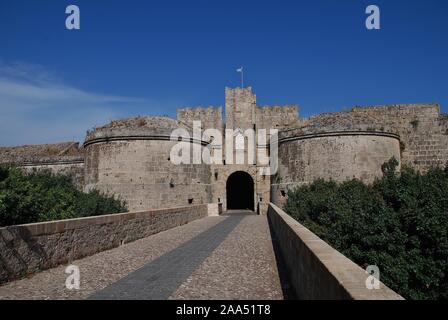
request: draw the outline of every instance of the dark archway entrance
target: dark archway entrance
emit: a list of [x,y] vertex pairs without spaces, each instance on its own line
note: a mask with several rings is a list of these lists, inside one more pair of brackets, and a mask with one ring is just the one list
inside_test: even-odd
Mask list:
[[227,205],[227,209],[245,209],[254,210],[254,182],[251,176],[247,173],[243,171],[236,171],[229,176],[227,180],[226,187]]

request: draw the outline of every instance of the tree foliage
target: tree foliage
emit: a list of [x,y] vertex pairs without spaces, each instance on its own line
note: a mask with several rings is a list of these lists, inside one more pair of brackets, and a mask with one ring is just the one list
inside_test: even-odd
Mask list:
[[361,266],[376,265],[380,268],[380,280],[407,299],[448,299],[448,169],[432,168],[427,173],[422,174],[410,168],[403,168],[400,174],[395,171],[398,163],[394,158],[383,165],[383,177],[369,186],[358,180],[353,180],[342,183],[318,180],[310,185],[299,187],[289,192],[285,208],[288,213],[342,253]]
[[5,226],[28,223],[81,217],[123,212],[127,211],[125,202],[94,190],[88,193],[84,193],[76,189],[69,176],[57,174],[53,174],[48,171],[37,171],[27,174],[20,169],[12,166],[0,166],[0,226]]

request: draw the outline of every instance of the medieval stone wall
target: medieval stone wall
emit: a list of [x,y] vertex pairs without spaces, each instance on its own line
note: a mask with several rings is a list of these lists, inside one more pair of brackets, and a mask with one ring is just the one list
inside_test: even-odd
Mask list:
[[[178,145],[179,141],[171,141],[170,136],[174,129],[188,129],[175,120],[162,117],[148,117],[123,120],[96,129],[89,134],[85,144],[85,191],[95,188],[107,193],[118,196],[127,202],[128,209],[132,211],[163,208],[210,203],[211,194],[210,177],[210,167],[206,164],[174,164],[170,157],[172,147]],[[191,141],[187,139],[188,135],[182,135],[183,142],[189,149],[191,155],[193,143],[201,149],[205,147],[202,141]],[[192,163],[191,156],[187,159]]]
[[208,164],[188,164],[174,165],[170,159],[170,150],[177,142],[154,140],[130,140],[128,141],[114,141],[107,143],[99,143],[86,146],[85,191],[95,188],[107,193],[116,195],[127,201],[128,209],[132,211],[136,210],[166,208],[177,206],[208,203],[210,191],[210,170]]
[[298,106],[258,106],[256,109],[256,129],[276,129],[281,130],[296,125],[299,119],[298,114]]
[[50,172],[54,174],[60,174],[64,175],[69,176],[78,189],[82,190],[84,186],[84,160],[82,157],[81,159],[64,162],[65,161],[57,161],[50,163],[37,163],[22,165],[20,166],[25,172],[30,173],[36,171],[40,171],[45,170]]
[[441,138],[440,142],[441,146],[445,146],[445,148],[441,148],[441,153],[442,161],[445,161],[445,165],[448,166],[448,118],[448,114],[441,114],[439,118],[439,120],[441,128],[441,133],[440,138]]
[[236,89],[228,88],[225,89],[226,111],[226,128],[233,129],[240,128],[244,130],[246,129],[253,128],[256,118],[256,95],[252,91],[251,87],[246,88],[234,88]]
[[381,282],[379,289],[373,290],[366,288],[366,271],[326,243],[278,207],[271,203],[268,212],[268,217],[272,230],[279,245],[288,277],[288,282],[291,286],[291,290],[297,299],[326,300],[402,300],[404,299]]
[[209,107],[207,108],[182,108],[177,110],[177,120],[186,124],[190,127],[194,126],[193,125],[193,121],[201,121],[202,129],[206,129],[213,128],[217,129],[222,130],[223,125],[222,114],[222,107]]
[[[86,191],[94,188],[120,196],[127,201],[130,210],[150,209],[220,201],[226,209],[226,180],[234,171],[245,171],[253,178],[255,186],[253,195],[255,206],[263,208],[260,212],[266,212],[268,199],[278,204],[285,199],[286,187],[312,182],[319,178],[341,181],[357,177],[369,183],[381,175],[381,165],[393,156],[405,165],[424,171],[433,166],[448,164],[448,114],[441,114],[439,104],[416,104],[364,107],[355,107],[347,111],[321,114],[303,119],[299,118],[297,106],[257,106],[256,97],[251,88],[225,88],[225,124],[221,107],[177,109],[177,120],[164,117],[141,117],[116,120],[104,126],[88,131],[84,148],[73,142],[50,145],[25,146],[9,148],[0,148],[0,163],[15,163],[27,171],[46,169],[56,172],[71,174],[78,186],[82,185]],[[221,145],[214,145],[208,137],[194,138],[191,131],[194,119],[201,121],[203,130],[209,128],[220,129],[224,136],[224,129],[234,129],[233,156],[242,155],[248,161],[248,143],[259,143],[248,136],[241,138],[246,129],[279,129],[279,173],[271,178],[259,174],[260,161],[255,158],[255,163],[233,164],[226,157],[226,143],[223,135]],[[182,129],[188,133],[183,141],[191,146],[200,145],[201,150],[208,147],[214,153],[222,151],[223,164],[190,164],[174,165],[170,160],[170,150],[178,142],[169,140],[174,129]],[[256,148],[266,148],[263,142]]]
[[436,104],[415,105],[398,105],[361,108],[353,108],[352,112],[356,114],[369,116],[377,126],[387,126],[394,132],[400,135],[402,156],[403,165],[407,165],[415,168],[424,171],[433,166],[437,166],[444,165],[448,160],[448,134],[446,124],[446,115],[440,114],[440,106]]
[[400,162],[400,144],[398,136],[389,133],[371,132],[346,132],[311,134],[303,136],[290,137],[286,140],[281,140],[279,147],[279,169],[277,174],[273,179],[271,187],[273,203],[282,204],[286,191],[295,186],[311,183],[318,179],[332,180],[340,182],[356,178],[368,183],[373,182],[374,179],[382,176],[381,165],[394,156]]
[[207,216],[208,212],[207,204],[175,208],[117,214],[63,220],[29,224],[0,228],[0,283],[26,276],[35,272],[46,269],[116,247],[189,222]]
[[28,145],[9,147],[0,147],[0,163],[28,164],[31,163],[40,163],[60,161],[67,161],[79,159],[83,157],[83,151],[78,142],[63,142],[61,143],[50,144]]
[[34,171],[38,171],[47,170],[54,174],[62,174],[70,176],[75,185],[80,189],[83,189],[84,181],[84,150],[80,147],[78,142],[64,142],[64,143],[33,145],[27,145],[15,147],[0,147],[0,163],[7,164],[12,164],[21,168],[26,172],[30,173]]
[[440,113],[438,104],[410,104],[404,105],[379,106],[373,107],[355,107],[349,111],[322,114],[305,119],[299,119],[297,127],[281,132],[279,136],[280,143],[279,152],[279,174],[272,179],[271,194],[271,201],[280,204],[285,200],[285,193],[288,187],[309,183],[318,178],[331,179],[341,181],[353,178],[357,178],[370,183],[377,177],[382,177],[381,164],[393,156],[405,165],[424,171],[431,167],[443,165],[448,162],[448,115]]
[[322,114],[297,121],[298,125],[281,133],[281,137],[287,137],[330,132],[357,131],[386,132],[394,133],[400,135],[403,163],[423,169],[436,165],[443,164],[444,156],[448,147],[445,142],[448,135],[447,128],[447,115],[439,113],[439,106],[434,104],[409,104],[407,105],[399,105],[368,107],[355,107],[349,111]]

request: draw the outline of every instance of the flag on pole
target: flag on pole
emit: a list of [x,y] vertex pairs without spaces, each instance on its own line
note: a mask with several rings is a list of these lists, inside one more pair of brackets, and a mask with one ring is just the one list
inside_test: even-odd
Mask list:
[[244,80],[243,76],[244,72],[243,71],[243,67],[241,66],[240,68],[236,69],[236,71],[241,73],[241,88],[245,87],[244,86],[244,82],[243,78]]

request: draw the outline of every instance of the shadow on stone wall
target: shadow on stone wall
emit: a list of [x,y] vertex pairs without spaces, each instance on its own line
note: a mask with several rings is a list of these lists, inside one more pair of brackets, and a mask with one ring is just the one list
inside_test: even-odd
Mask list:
[[200,218],[206,217],[208,213],[207,204],[193,206],[125,213],[38,223],[0,228],[0,283],[18,279],[27,275],[78,259],[131,242],[174,227],[179,226]]

